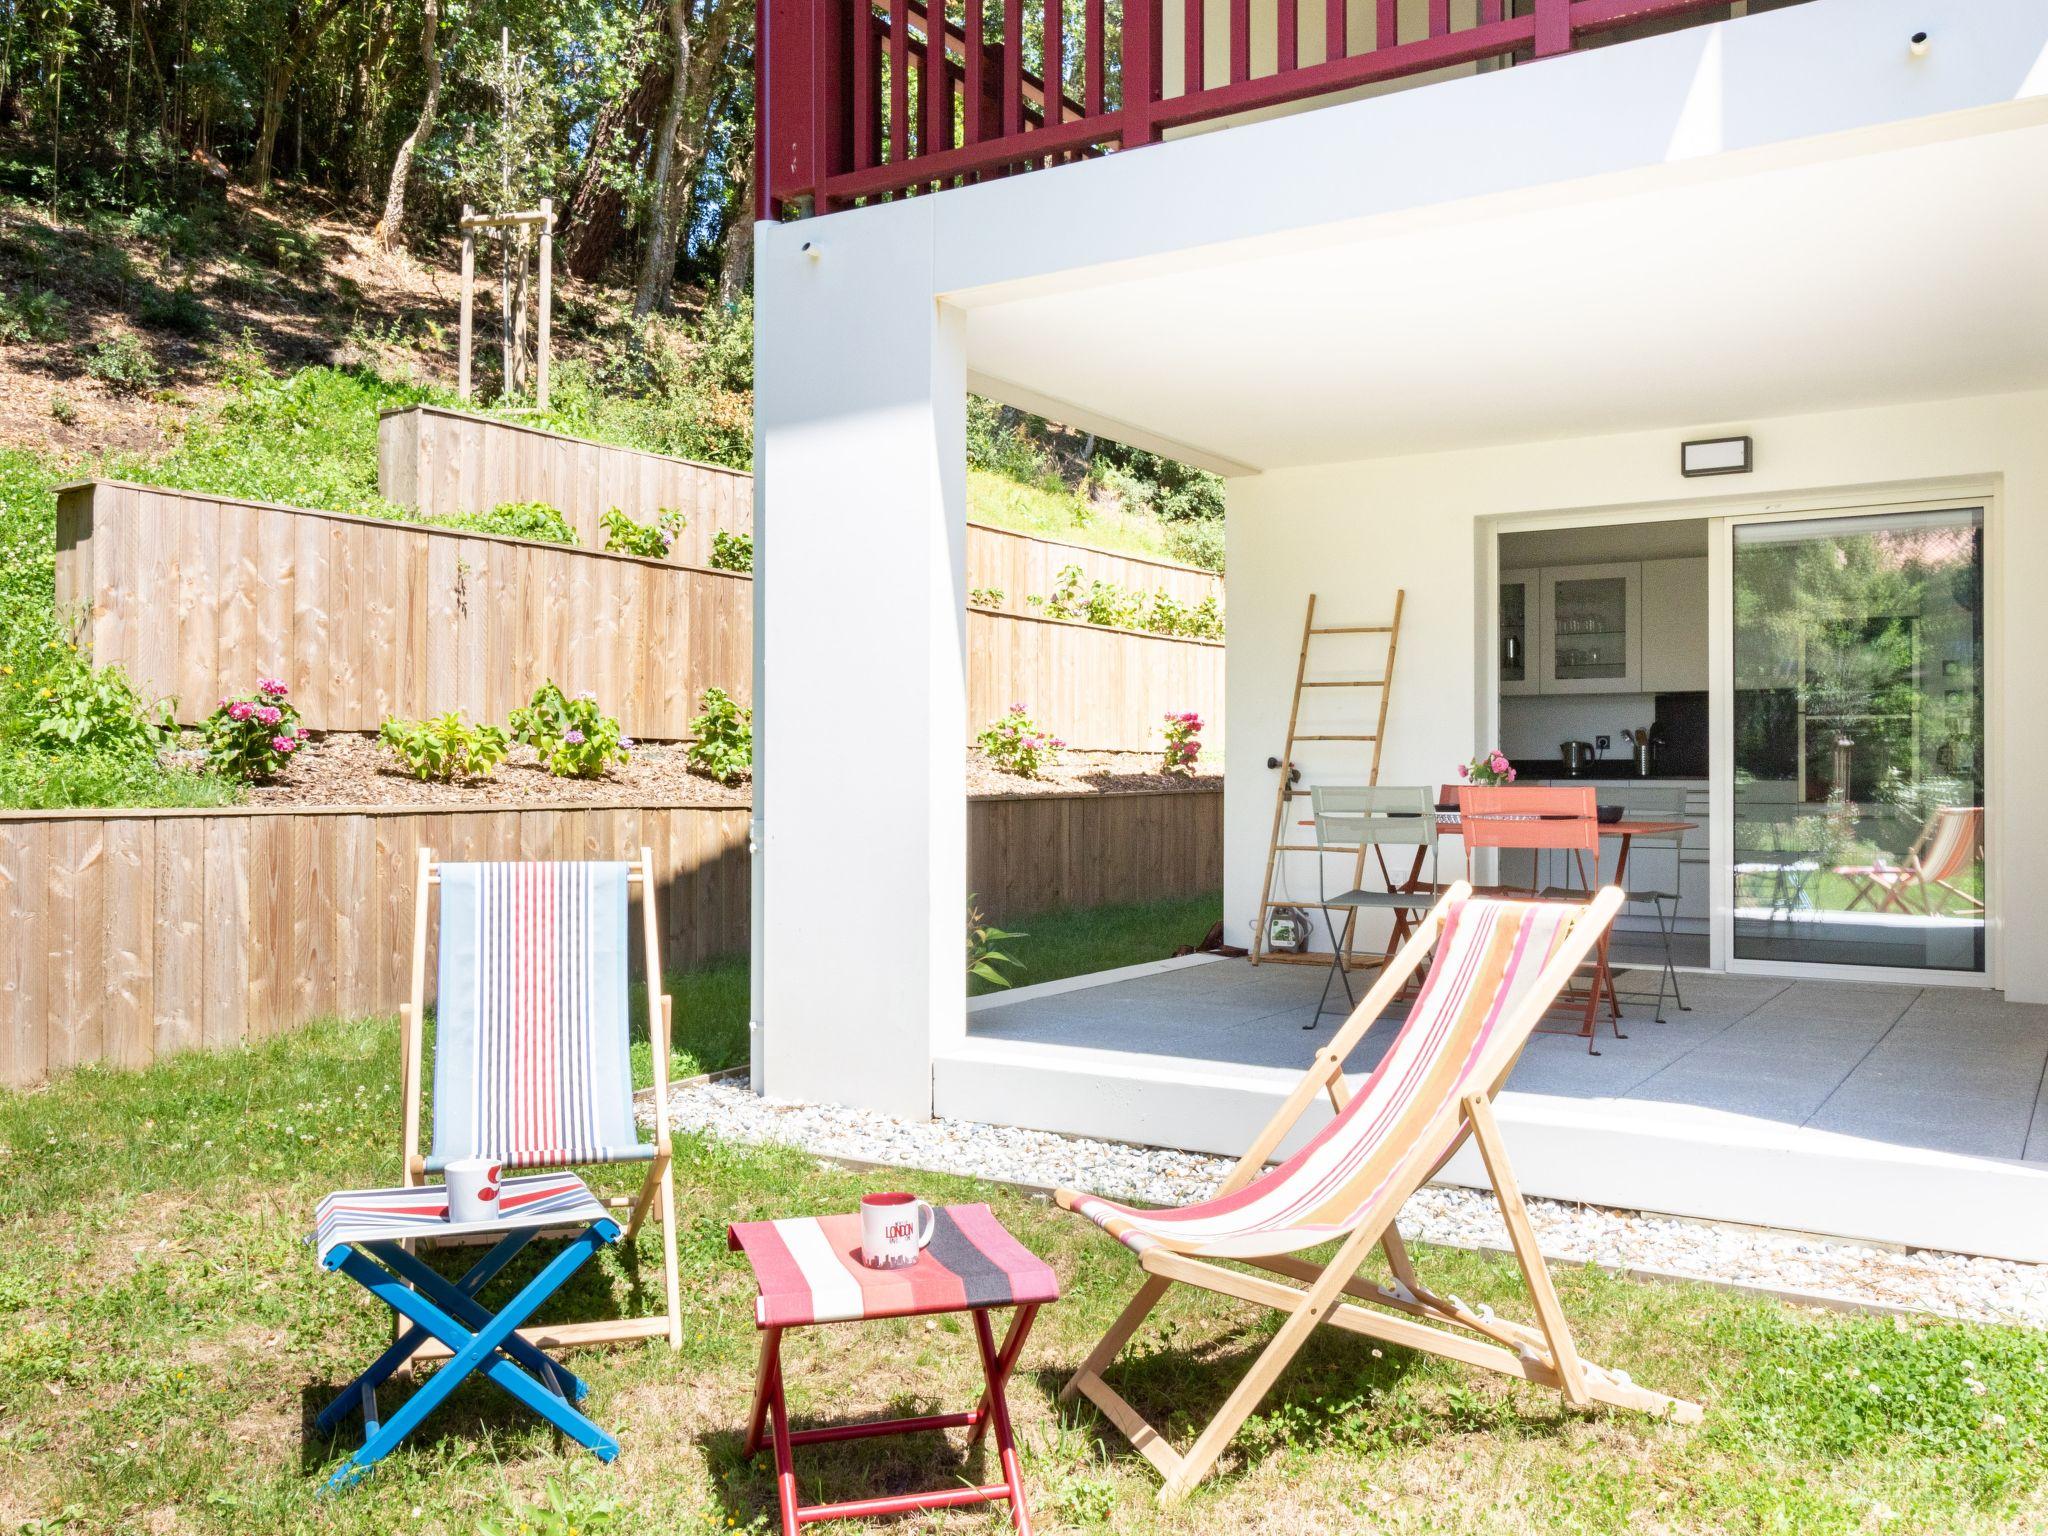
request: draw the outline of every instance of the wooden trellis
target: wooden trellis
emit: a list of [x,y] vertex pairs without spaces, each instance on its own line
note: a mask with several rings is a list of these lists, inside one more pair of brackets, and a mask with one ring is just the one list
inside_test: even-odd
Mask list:
[[[534,409],[547,409],[551,342],[553,200],[543,197],[537,209],[495,215],[477,214],[465,204],[461,217],[460,314],[458,393],[466,401],[472,396],[472,375],[475,244],[478,230],[499,230],[505,266],[500,285],[500,338],[503,361],[502,384],[505,395],[515,394],[525,381],[526,271],[525,254],[528,229],[538,230],[534,379]],[[515,245],[519,263],[518,282],[511,281],[510,272]]]

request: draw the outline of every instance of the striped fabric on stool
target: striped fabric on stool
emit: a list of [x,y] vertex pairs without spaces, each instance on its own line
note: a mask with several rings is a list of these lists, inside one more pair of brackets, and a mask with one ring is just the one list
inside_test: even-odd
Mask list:
[[1059,1288],[1052,1269],[1009,1235],[985,1204],[936,1207],[933,1240],[914,1266],[878,1270],[861,1262],[861,1218],[853,1214],[742,1223],[729,1227],[729,1247],[745,1253],[758,1280],[757,1326],[765,1328],[931,1314],[994,1306],[1013,1306],[1056,1301]]

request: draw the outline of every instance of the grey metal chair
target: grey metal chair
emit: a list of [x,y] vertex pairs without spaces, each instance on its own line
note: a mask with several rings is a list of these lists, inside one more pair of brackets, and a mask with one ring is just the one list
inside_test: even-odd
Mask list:
[[[1347,959],[1360,912],[1385,911],[1393,915],[1393,930],[1386,952],[1390,956],[1411,933],[1416,917],[1432,908],[1439,894],[1438,865],[1439,836],[1434,790],[1428,787],[1313,786],[1310,793],[1318,853],[1318,889],[1333,953],[1331,975],[1326,978],[1316,1014],[1304,1028],[1313,1030],[1321,1020],[1333,980],[1340,982],[1354,1009],[1357,1001],[1349,982]],[[1328,893],[1328,855],[1349,854],[1353,858],[1352,885],[1334,897]],[[1414,869],[1397,878],[1387,865],[1384,850],[1390,847],[1413,850]],[[1362,885],[1366,853],[1375,856],[1385,886],[1380,890]],[[1425,850],[1431,863],[1427,885],[1415,879]],[[1332,912],[1346,914],[1340,939]]]

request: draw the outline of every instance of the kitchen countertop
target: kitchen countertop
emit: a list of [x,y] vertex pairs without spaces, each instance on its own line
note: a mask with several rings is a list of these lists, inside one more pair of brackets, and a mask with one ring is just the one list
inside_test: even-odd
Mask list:
[[1705,784],[1708,778],[1705,772],[1660,771],[1645,777],[1637,775],[1629,759],[1616,756],[1596,761],[1585,772],[1575,775],[1568,774],[1559,760],[1515,760],[1519,779],[1548,782],[1687,782]]

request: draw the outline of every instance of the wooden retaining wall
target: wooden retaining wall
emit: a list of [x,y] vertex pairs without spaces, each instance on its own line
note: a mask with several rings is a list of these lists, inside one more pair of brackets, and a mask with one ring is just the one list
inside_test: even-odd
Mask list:
[[561,511],[586,549],[601,550],[605,541],[598,519],[615,505],[641,523],[650,523],[665,509],[681,510],[688,519],[668,558],[680,564],[707,565],[716,531],[750,532],[753,524],[752,475],[663,455],[601,444],[507,421],[427,405],[383,413],[379,425],[379,489],[384,498],[432,514],[482,511],[506,502],[545,501]]
[[[264,809],[0,812],[0,1085],[27,1087],[57,1071],[98,1061],[136,1068],[178,1051],[260,1040],[320,1016],[392,1013],[406,995],[416,850],[425,845],[450,858],[627,858],[649,845],[664,875],[659,895],[665,961],[679,967],[746,947],[750,892],[747,807],[670,806],[495,810],[390,808],[277,811]],[[976,799],[969,802],[969,883],[996,920],[1050,907],[1197,894],[1221,888],[1222,796],[1219,789],[1137,794]]]
[[1221,576],[1195,567],[1102,551],[1071,543],[1044,539],[982,524],[969,523],[966,551],[967,583],[970,589],[996,588],[1005,594],[1002,611],[1028,613],[1027,594],[1050,595],[1057,583],[1057,572],[1066,565],[1078,565],[1088,580],[1100,580],[1146,594],[1162,589],[1190,607],[1213,595],[1219,604],[1224,600],[1224,585]]
[[1202,737],[1205,748],[1219,751],[1223,745],[1224,647],[1221,642],[1178,639],[1073,622],[970,610],[968,617],[969,735],[1006,712],[1012,703],[1023,703],[1035,719],[1080,750],[1162,751],[1165,714],[1195,710],[1208,723]]
[[[106,481],[67,486],[58,492],[56,578],[59,608],[81,615],[81,633],[99,664],[122,664],[146,694],[175,696],[182,722],[201,720],[222,694],[246,692],[260,675],[285,679],[309,729],[372,732],[389,713],[409,719],[459,708],[475,720],[499,722],[549,676],[571,692],[591,688],[630,734],[650,740],[682,739],[708,685],[751,699],[753,592],[749,576],[490,536]],[[969,611],[969,737],[1018,700],[1078,749],[1159,750],[1163,713],[1191,708],[1219,722],[1223,699],[1221,646],[1016,615]],[[1220,723],[1206,740],[1221,745]]]
[[374,731],[388,713],[410,718],[461,708],[476,720],[501,721],[549,676],[570,692],[592,688],[629,734],[652,739],[682,739],[704,688],[715,684],[742,699],[751,698],[752,584],[745,576],[518,540],[111,482],[90,482],[58,491],[57,593],[60,609],[79,613],[95,660],[123,665],[147,694],[176,696],[181,721],[203,719],[222,694],[246,692],[260,674],[284,679],[311,730]]
[[[387,499],[432,514],[483,511],[507,501],[546,501],[561,510],[587,548],[603,548],[598,518],[613,505],[645,524],[670,507],[684,511],[689,521],[669,558],[683,564],[707,564],[715,531],[752,532],[754,480],[747,472],[557,434],[512,422],[426,405],[384,413],[379,426],[379,489]],[[1061,566],[1079,564],[1088,578],[1149,593],[1162,588],[1189,605],[1224,592],[1220,576],[1195,567],[1108,552],[970,522],[966,550],[967,585],[1005,591],[1005,611],[1026,612],[1025,595],[1051,593]]]

